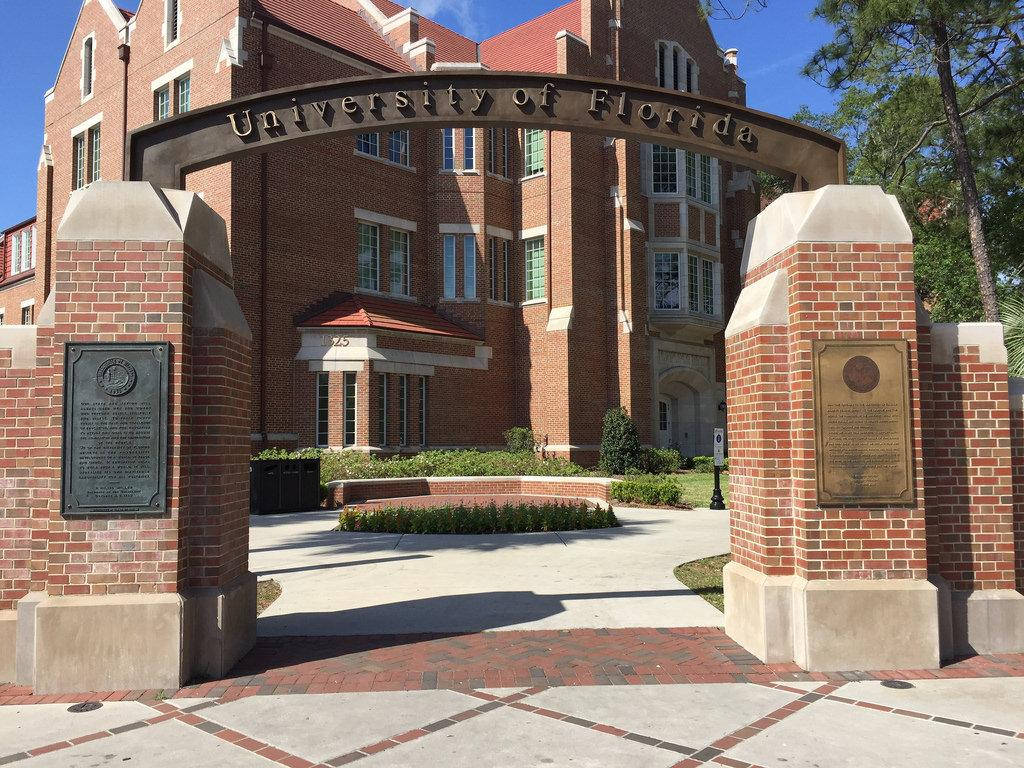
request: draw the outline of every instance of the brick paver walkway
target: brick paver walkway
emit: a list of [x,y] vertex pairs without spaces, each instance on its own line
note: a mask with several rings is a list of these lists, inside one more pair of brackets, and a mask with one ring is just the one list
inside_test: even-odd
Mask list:
[[35,696],[28,688],[0,685],[0,705],[92,700],[144,700],[162,698],[209,697],[226,700],[257,694],[289,694],[440,689],[470,690],[479,688],[746,682],[768,684],[802,681],[841,682],[864,680],[1024,676],[1024,655],[976,656],[937,670],[890,670],[808,673],[791,664],[764,665],[716,628],[643,628],[492,632],[458,635],[400,635],[344,637],[263,637],[226,679],[197,683],[176,691],[85,692],[67,696]]

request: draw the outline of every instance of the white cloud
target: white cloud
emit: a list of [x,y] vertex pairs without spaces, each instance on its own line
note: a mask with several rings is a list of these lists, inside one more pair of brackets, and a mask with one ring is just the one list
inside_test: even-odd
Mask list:
[[475,40],[479,40],[482,30],[481,24],[477,14],[477,4],[470,0],[420,0],[413,3],[413,7],[425,16],[435,19],[441,14],[454,18],[453,26],[455,30]]

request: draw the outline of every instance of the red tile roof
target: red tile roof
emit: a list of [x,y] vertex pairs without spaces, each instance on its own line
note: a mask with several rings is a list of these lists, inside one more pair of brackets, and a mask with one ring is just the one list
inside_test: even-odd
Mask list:
[[555,34],[564,29],[578,36],[581,34],[581,10],[579,0],[573,0],[565,5],[482,42],[480,46],[480,58],[490,69],[535,72],[554,72],[557,68],[557,50],[555,42]]
[[257,5],[269,16],[278,22],[299,32],[314,37],[388,71],[409,72],[411,67],[370,24],[356,12],[331,0],[257,0]]
[[[429,38],[435,42],[435,56],[437,61],[450,62],[477,62],[476,41],[471,39],[444,26],[433,20],[421,15],[419,23],[419,30],[420,38]],[[404,10],[406,6],[402,5],[391,0],[373,0],[374,4],[389,18]]]
[[298,322],[300,328],[362,328],[404,332],[479,341],[480,337],[442,317],[428,307],[400,300],[357,294],[342,294],[337,304],[307,320]]

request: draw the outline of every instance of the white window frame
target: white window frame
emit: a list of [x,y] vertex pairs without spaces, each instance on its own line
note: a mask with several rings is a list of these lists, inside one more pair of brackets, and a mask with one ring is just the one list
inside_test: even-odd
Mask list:
[[446,171],[455,171],[455,149],[454,128],[442,128],[442,153],[441,170]]
[[35,299],[29,299],[21,302],[20,307],[22,317],[21,318],[23,322],[24,318],[24,314],[26,309],[30,310],[29,314],[32,322],[28,323],[21,322],[24,325],[35,325],[36,323],[34,308],[35,306]]
[[[318,372],[316,376],[314,387],[315,425],[315,438],[316,448],[329,448],[330,408],[329,381],[329,372]],[[321,388],[326,389],[325,402],[321,402]],[[323,433],[321,431],[321,424],[322,420],[324,425]]]
[[[380,227],[376,224],[357,220],[357,265],[356,284],[359,289],[378,292],[380,283]],[[363,284],[363,240],[364,226],[367,232],[373,231],[373,248],[369,265],[373,285],[368,286]]]
[[[178,77],[173,81],[174,91],[174,106],[175,114],[183,114],[191,111],[191,72],[189,71]],[[182,109],[182,84],[187,84],[187,104]]]
[[[396,165],[407,168],[411,167],[411,134],[409,130],[395,130],[388,133],[388,161]],[[399,138],[397,161],[395,158],[395,138]]]
[[463,171],[476,171],[476,137],[474,128],[464,128],[463,133],[463,150],[462,154],[463,160]]
[[[408,231],[392,227],[390,231],[389,278],[389,290],[392,295],[407,297],[411,295],[411,235]],[[396,290],[396,266],[401,268],[402,276],[401,283]],[[404,237],[404,248],[396,252],[396,236],[400,243]],[[396,256],[399,261],[396,265]]]
[[31,228],[31,256],[30,269],[36,269],[37,245],[37,229],[34,224]]
[[[92,32],[83,39],[80,57],[81,61],[80,96],[83,104],[92,99],[95,93],[96,55],[96,33]],[[89,90],[86,92],[86,52],[87,44],[91,44],[90,52],[91,58],[88,74]]]
[[[543,176],[546,172],[546,132],[542,129],[524,129],[522,134],[523,146],[523,180]],[[539,153],[539,166],[530,164],[531,148],[529,141],[530,135],[536,135],[540,137],[538,142],[539,146],[535,148]]]
[[[678,42],[663,39],[655,41],[655,83],[660,87],[681,92],[699,93],[699,67],[696,62]],[[687,75],[688,67],[692,76],[689,84]]]
[[[682,310],[683,294],[683,288],[685,276],[684,265],[684,252],[680,250],[659,249],[653,253],[653,306],[655,311],[678,311]],[[660,305],[658,295],[658,275],[659,257],[675,257],[676,285],[676,306]]]
[[21,233],[17,232],[10,235],[11,251],[11,256],[10,260],[11,266],[11,275],[17,275],[22,271],[20,267],[21,259]]
[[[342,445],[347,448],[356,445],[358,430],[359,399],[358,390],[358,378],[356,372],[350,371],[344,371],[342,379]],[[348,397],[350,385],[352,390],[352,429],[349,431],[349,418]]]
[[456,234],[443,234],[443,297],[446,299],[455,299],[457,295],[456,264]]
[[477,297],[476,265],[477,252],[475,235],[466,235],[463,239],[463,297],[469,300],[475,300]]
[[[524,303],[539,302],[546,300],[547,296],[547,258],[546,235],[524,238],[524,273],[523,296]],[[531,294],[531,261],[538,261],[540,272],[539,292]],[[539,241],[540,251],[539,261],[531,258],[531,245],[535,246]]]
[[399,435],[400,446],[408,446],[409,404],[409,378],[408,374],[401,374],[399,378],[399,425],[400,437]]
[[[654,196],[660,196],[675,197],[679,196],[680,182],[680,150],[662,145],[657,145],[652,144],[647,145],[648,149],[650,189],[650,194]],[[659,190],[658,185],[657,174],[655,162],[655,157],[657,149],[667,150],[674,154],[674,169],[672,190]],[[685,166],[685,155],[682,159]]]
[[[183,18],[182,5],[181,0],[164,0],[164,18],[162,28],[162,34],[165,46],[165,51],[179,44],[181,40],[181,29]],[[172,24],[172,13],[176,13],[176,17],[174,27],[176,31],[174,38],[171,38]]]
[[[153,114],[154,121],[166,119],[173,116],[173,98],[171,90],[173,84],[167,83],[153,91],[153,103],[154,107]],[[161,115],[161,107],[166,101],[166,113]]]
[[380,136],[378,132],[363,132],[356,135],[356,146],[355,150],[356,154],[373,158],[379,158],[380,146]]
[[388,386],[388,377],[387,373],[379,373],[378,376],[378,427],[380,440],[379,441],[380,446],[384,447],[388,445]]

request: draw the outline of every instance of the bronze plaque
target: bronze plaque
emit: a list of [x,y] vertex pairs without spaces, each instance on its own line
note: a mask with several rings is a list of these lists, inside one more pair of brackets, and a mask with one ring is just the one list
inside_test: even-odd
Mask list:
[[819,505],[853,505],[862,506],[905,505],[914,503],[914,490],[910,409],[908,345],[906,341],[819,341],[813,344],[817,484]]
[[66,516],[93,515],[154,515],[166,512],[166,488],[169,345],[165,343],[68,343],[65,352],[62,512]]

